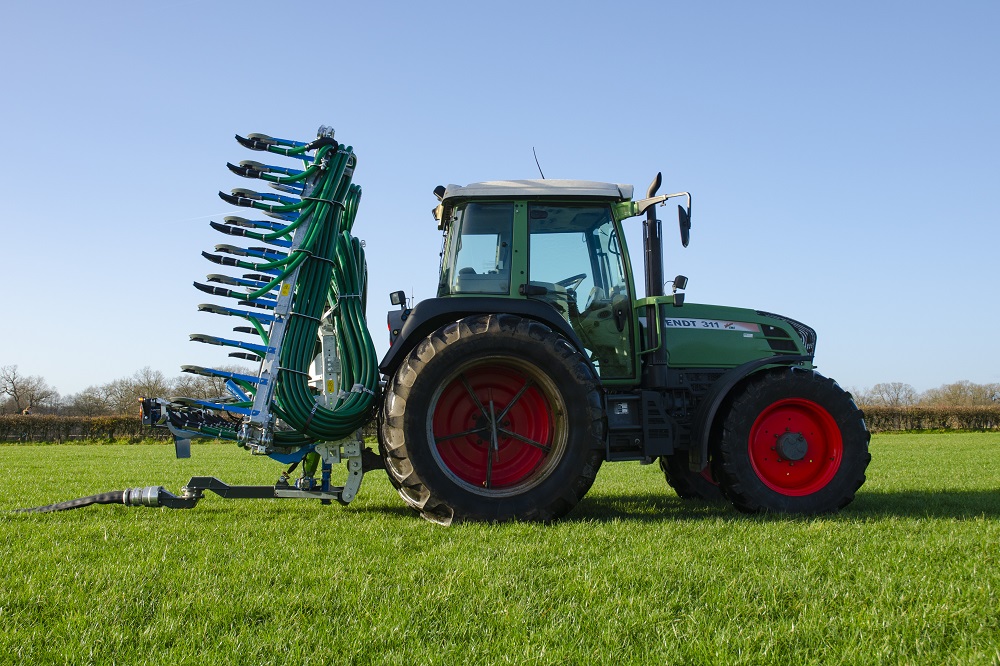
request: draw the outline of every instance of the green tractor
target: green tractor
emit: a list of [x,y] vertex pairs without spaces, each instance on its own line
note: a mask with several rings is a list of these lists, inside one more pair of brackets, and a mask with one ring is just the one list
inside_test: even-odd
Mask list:
[[[643,199],[633,199],[633,186],[583,181],[549,180],[498,181],[436,188],[435,216],[444,241],[437,294],[409,308],[403,291],[392,294],[389,350],[379,363],[365,320],[368,278],[363,243],[351,234],[362,191],[353,181],[358,157],[324,125],[310,143],[253,134],[235,137],[246,149],[302,161],[302,169],[247,160],[226,167],[243,178],[265,182],[275,192],[236,188],[219,196],[230,205],[256,210],[271,219],[231,216],[210,225],[228,238],[204,259],[243,274],[213,273],[195,288],[221,300],[197,306],[201,312],[250,323],[232,329],[239,337],[194,333],[190,340],[234,349],[229,356],[257,365],[254,370],[183,365],[183,371],[226,383],[223,395],[141,399],[143,423],[171,430],[178,457],[189,457],[194,438],[224,439],[289,467],[272,486],[231,486],[213,477],[194,477],[176,496],[157,485],[39,508],[58,511],[100,501],[190,509],[209,491],[230,498],[292,498],[348,503],[356,496],[365,473],[384,466],[403,499],[429,520],[445,524],[465,520],[554,520],[568,513],[587,492],[603,461],[659,462],[668,482],[682,498],[727,499],[744,512],[818,513],[834,511],[849,503],[866,478],[869,432],[851,396],[812,368],[817,334],[794,319],[761,311],[684,302],[687,278],[678,274],[665,294],[661,229],[655,207],[677,197],[682,245],[688,245],[692,204],[689,193],[659,195],[659,173]],[[643,214],[645,296],[639,299],[622,225]],[[380,454],[366,448],[361,431],[375,420]],[[345,462],[347,470],[342,487],[333,483],[333,466]],[[239,237],[254,243],[247,247],[230,244]]]
[[[387,381],[378,414],[378,439],[388,475],[404,500],[427,519],[445,524],[462,520],[553,520],[568,513],[589,490],[603,461],[659,462],[668,482],[682,498],[727,499],[739,510],[810,514],[835,511],[850,503],[865,479],[870,434],[850,394],[813,370],[815,330],[791,318],[755,310],[684,302],[685,277],[678,274],[665,294],[661,229],[654,207],[678,196],[687,200],[678,210],[682,245],[689,244],[690,194],[656,195],[662,179],[658,173],[643,200],[633,200],[633,186],[585,181],[549,180],[498,181],[437,188],[434,215],[444,236],[437,296],[408,307],[403,292],[394,292],[388,320],[391,345],[378,368]],[[622,225],[644,213],[645,298],[638,298]]]

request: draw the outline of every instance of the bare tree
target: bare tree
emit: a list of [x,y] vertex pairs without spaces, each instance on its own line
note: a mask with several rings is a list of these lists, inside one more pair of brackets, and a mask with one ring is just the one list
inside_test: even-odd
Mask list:
[[889,407],[905,407],[915,405],[919,396],[916,391],[911,385],[900,382],[890,382],[888,383],[879,383],[872,387],[870,394],[870,400],[869,404],[876,405],[883,405]]
[[170,393],[170,384],[161,371],[151,369],[147,366],[137,371],[130,377],[118,379],[101,386],[97,390],[103,397],[110,412],[116,414],[129,414],[138,411],[138,400],[143,397],[160,397]]
[[200,399],[204,399],[214,395],[211,388],[211,384],[208,377],[186,373],[175,378],[171,386],[171,396],[176,396]]
[[133,390],[136,394],[136,400],[141,397],[156,397],[163,396],[170,393],[170,383],[161,371],[151,369],[148,365],[140,370],[133,374],[130,380]]
[[112,414],[126,414],[138,409],[136,396],[129,378],[121,378],[100,386]]
[[[211,400],[227,394],[224,378],[198,375],[186,373],[173,379],[167,379],[161,371],[146,366],[129,377],[120,378],[99,386],[92,386],[66,399],[66,408],[69,413],[82,416],[95,416],[113,414],[130,414],[136,411],[139,397],[166,397],[179,396]],[[244,374],[248,372],[245,367],[231,365],[221,369]]]
[[108,400],[108,396],[104,386],[91,386],[78,393],[67,397],[65,401],[66,410],[70,415],[91,417],[112,414],[112,409]]
[[0,394],[8,397],[7,403],[12,410],[18,412],[24,412],[57,405],[59,397],[58,392],[52,387],[48,385],[42,377],[25,375],[20,373],[17,365],[0,367]]
[[987,384],[977,384],[964,379],[950,384],[946,384],[934,389],[927,390],[922,397],[922,402],[926,404],[945,406],[982,406],[994,403],[994,396],[1000,395],[1000,384],[995,383]]
[[872,394],[871,389],[867,388],[850,386],[851,387],[845,387],[858,405],[865,406],[874,404],[872,401]]

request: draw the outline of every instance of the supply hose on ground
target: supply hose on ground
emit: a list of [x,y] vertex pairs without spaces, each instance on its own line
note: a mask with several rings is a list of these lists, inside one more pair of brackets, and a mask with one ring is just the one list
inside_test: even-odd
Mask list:
[[[148,487],[136,488],[120,491],[112,491],[38,507],[18,509],[13,512],[18,513],[47,513],[75,509],[97,504],[119,504],[127,506],[158,506],[162,504],[169,505],[171,500],[181,500],[159,486],[150,486]],[[164,499],[168,500],[165,504]]]
[[123,500],[125,491],[112,491],[61,502],[49,505],[30,508],[18,509],[14,512],[21,513],[44,513],[67,510],[84,507],[94,504],[124,504]]

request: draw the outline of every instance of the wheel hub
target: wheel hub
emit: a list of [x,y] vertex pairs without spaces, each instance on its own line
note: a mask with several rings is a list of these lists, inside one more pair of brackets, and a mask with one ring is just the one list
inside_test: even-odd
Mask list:
[[801,432],[794,432],[788,431],[777,437],[776,452],[783,458],[790,461],[797,461],[801,460],[805,457],[808,450],[808,443]]

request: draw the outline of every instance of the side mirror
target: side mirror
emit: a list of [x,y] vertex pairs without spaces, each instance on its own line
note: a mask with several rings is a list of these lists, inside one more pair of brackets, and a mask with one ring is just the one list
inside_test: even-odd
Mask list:
[[688,278],[683,275],[677,275],[673,281],[673,291],[682,290],[686,289],[688,282]]
[[679,226],[682,245],[684,247],[689,246],[691,223],[691,215],[690,204],[686,211],[682,206],[678,205],[678,212]]

